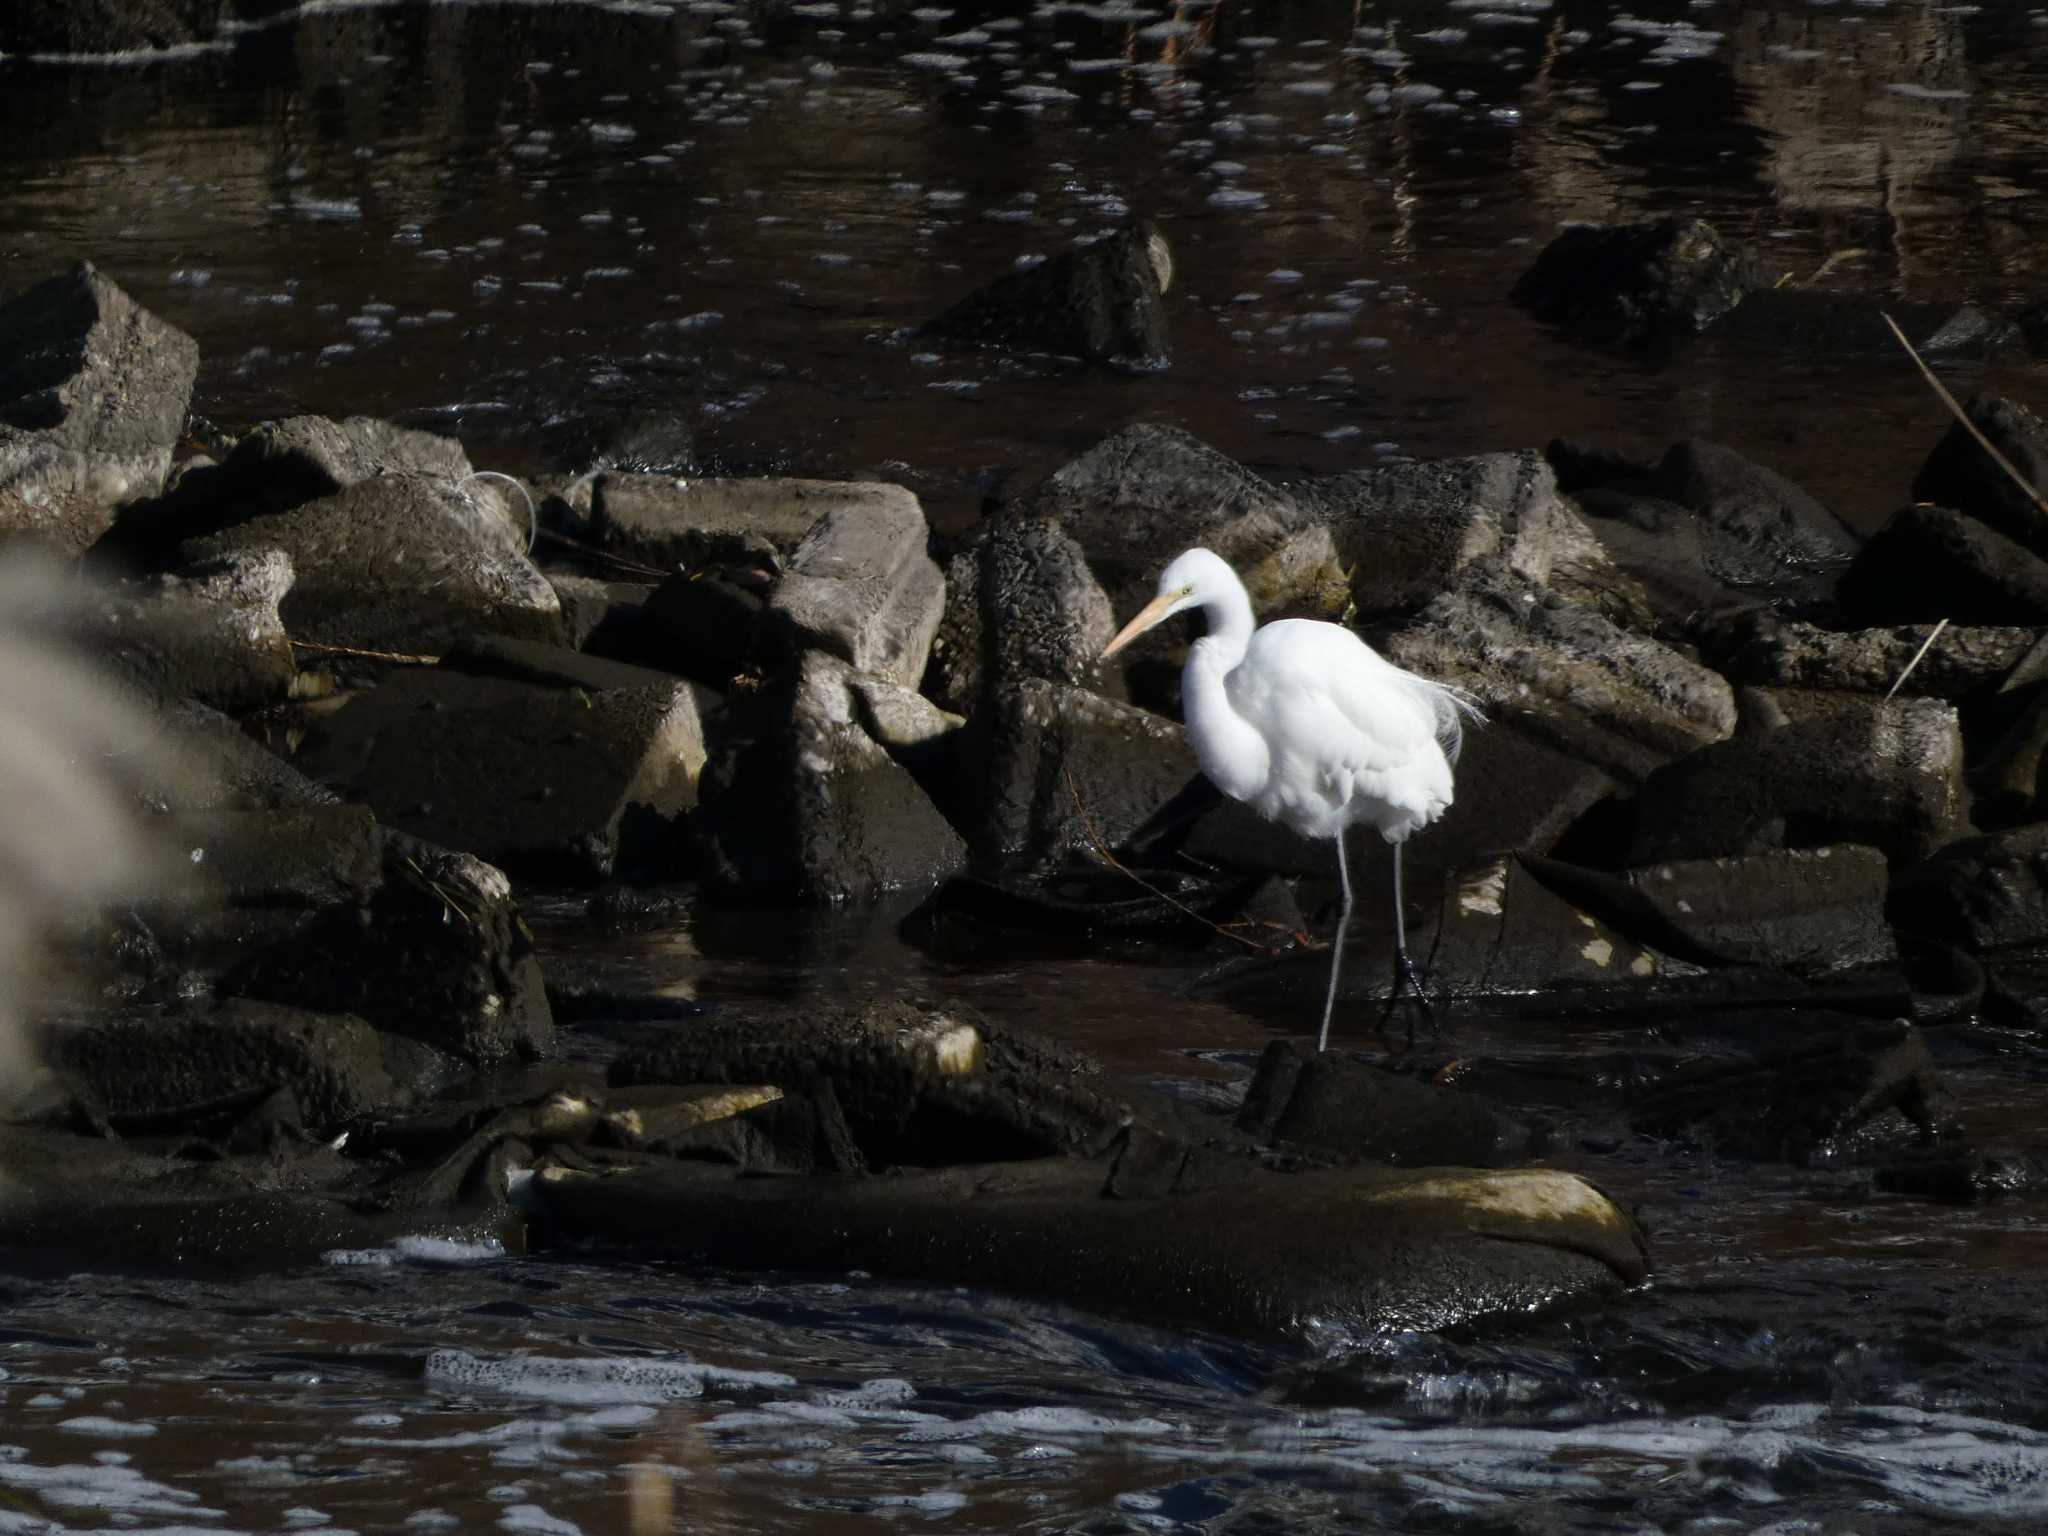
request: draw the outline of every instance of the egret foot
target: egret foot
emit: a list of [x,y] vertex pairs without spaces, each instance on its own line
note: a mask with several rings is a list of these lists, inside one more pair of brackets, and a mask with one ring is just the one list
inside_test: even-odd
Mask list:
[[[1387,1028],[1405,991],[1411,994],[1416,1007],[1431,1035],[1439,1032],[1436,1017],[1428,999],[1419,974],[1404,945],[1396,948],[1393,980],[1379,1024],[1378,1033],[1383,1043],[1388,1043]],[[1411,1015],[1406,1038],[1407,1046],[1412,1047],[1415,1035],[1414,1020]]]

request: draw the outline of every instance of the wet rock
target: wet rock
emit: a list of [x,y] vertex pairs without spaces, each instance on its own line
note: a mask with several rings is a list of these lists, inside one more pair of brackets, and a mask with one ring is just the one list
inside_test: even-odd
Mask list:
[[910,691],[856,672],[833,657],[814,651],[750,701],[702,776],[700,817],[713,879],[727,886],[792,894],[804,900],[835,900],[938,879],[963,862],[966,848],[907,763],[941,779],[957,717],[947,716]]
[[1893,887],[1892,916],[1901,929],[1956,945],[1974,954],[2048,945],[2048,825],[2036,824],[1954,841],[1925,862],[1900,874]]
[[437,654],[462,635],[477,630],[537,640],[561,640],[559,601],[503,518],[440,479],[392,473],[286,510],[256,516],[184,545],[185,559],[200,561],[277,548],[288,554],[297,577],[280,608],[295,639],[381,651]]
[[782,1090],[771,1085],[719,1085],[704,1086],[611,1089],[603,1098],[600,1138],[623,1148],[671,1144],[691,1131],[781,1100]]
[[786,572],[767,595],[769,623],[793,648],[819,648],[866,672],[912,689],[922,677],[945,604],[944,577],[926,552],[928,529],[916,496],[898,487],[875,484],[860,487],[859,505],[843,504],[828,509],[796,548]]
[[279,609],[294,580],[291,562],[280,550],[267,549],[235,554],[147,584],[98,592],[78,617],[79,638],[110,672],[158,700],[188,699],[239,715],[288,698],[299,670]]
[[1902,862],[1922,858],[1966,829],[1962,738],[1954,708],[1933,699],[1870,700],[1830,716],[1793,722],[1775,730],[1710,745],[1659,770],[1646,780],[1636,796],[1637,832],[1629,862],[1635,864],[1753,854],[1776,848],[1815,848],[1837,843],[1865,843]]
[[669,477],[686,475],[695,463],[696,437],[688,421],[676,411],[633,408],[622,412],[586,414],[560,423],[550,435],[549,451],[552,461],[572,475],[594,468]]
[[561,1233],[667,1251],[681,1244],[713,1263],[863,1270],[928,1283],[978,1285],[1163,1321],[1257,1335],[1358,1334],[1507,1315],[1640,1281],[1647,1267],[1640,1233],[1610,1201],[1575,1176],[1548,1171],[1356,1170],[1281,1175],[1234,1163],[1225,1171],[1171,1147],[1156,1149],[1135,1178],[1117,1164],[1055,1159],[841,1180],[763,1180],[669,1166],[602,1179],[550,1174],[535,1182],[545,1224]]
[[1543,1151],[1543,1137],[1476,1095],[1409,1079],[1339,1054],[1308,1052],[1290,1041],[1274,1041],[1267,1046],[1237,1122],[1239,1129],[1266,1141],[1278,1141],[1330,1155],[1406,1167],[1441,1165],[1500,1166]]
[[21,0],[0,17],[0,52],[19,54],[108,54],[176,48],[213,38],[226,9],[219,0]]
[[648,661],[668,667],[712,689],[726,690],[762,656],[765,605],[759,593],[719,576],[679,574],[669,577],[646,601],[641,630],[643,653]]
[[1845,844],[1824,847],[1776,850],[1739,857],[1674,861],[1605,874],[1541,860],[1530,867],[1547,886],[1643,946],[1674,959],[1707,966],[1763,966],[1808,979],[1898,961],[1897,949],[1886,916],[1888,863],[1874,848]]
[[977,853],[1023,869],[1059,861],[1075,849],[1116,846],[1142,825],[1198,771],[1180,725],[1077,688],[1031,678],[988,704],[973,717],[965,746],[968,781],[978,786],[974,800],[963,808],[970,843]]
[[1164,236],[1149,221],[1139,221],[1101,239],[1004,276],[963,299],[923,328],[924,334],[962,343],[1049,352],[1141,370],[1163,368],[1168,362],[1168,329],[1162,297],[1172,284],[1174,261]]
[[1919,1032],[1903,1021],[1885,1024],[1849,1020],[1832,1029],[1815,1028],[1821,1036],[1759,1053],[1753,1060],[1702,1062],[1644,1097],[1632,1118],[1637,1131],[1659,1137],[1683,1136],[1726,1156],[1809,1166],[1871,1161],[1899,1147],[1961,1140],[1953,1106]]
[[164,484],[183,427],[198,364],[198,349],[193,340],[144,309],[88,262],[0,303],[0,498],[0,530],[26,531],[75,555],[111,525],[114,506],[155,495]]
[[1257,598],[1265,595],[1260,564],[1278,553],[1308,522],[1293,498],[1179,428],[1142,423],[1112,434],[1023,494],[1013,506],[1012,514],[1045,518],[1061,526],[1073,537],[1120,612],[1134,611],[1153,595],[1158,572],[1176,553],[1195,544],[1205,545],[1232,563]]
[[1934,505],[1916,505],[1902,510],[1875,534],[1843,575],[1836,592],[1841,609],[1852,621],[1864,624],[1931,623],[1944,619],[1966,626],[2037,625],[2048,621],[2048,563],[2017,542],[1965,513]]
[[945,568],[946,604],[924,679],[924,692],[943,707],[969,715],[980,700],[1000,693],[1029,677],[1085,687],[1116,628],[1108,597],[1091,573],[1079,545],[1055,523],[1040,519],[1006,518],[984,525]]
[[693,571],[734,561],[765,562],[771,570],[790,557],[802,540],[828,513],[841,509],[856,518],[875,511],[887,516],[905,493],[896,487],[867,482],[841,482],[786,478],[710,479],[612,472],[599,475],[591,484],[592,535],[605,549],[660,569]]
[[[687,682],[561,650],[562,663],[576,676],[517,675],[469,653],[453,653],[443,668],[403,671],[326,718],[304,747],[301,759],[318,777],[372,808],[387,825],[505,866],[553,878],[598,879],[618,869],[673,869],[679,857],[680,821],[694,804],[706,749],[695,697]],[[602,679],[591,674],[603,668],[620,675]]]
[[[1890,689],[1929,638],[1931,625],[1901,626],[1840,631],[1779,619],[1766,612],[1753,610],[1696,630],[1703,658],[1732,681],[1772,688],[1834,690],[1882,695]],[[1901,697],[1932,697],[1954,701],[1996,689],[2034,649],[2041,632],[2030,628],[1952,624],[1942,630],[1898,690]]]
[[1548,244],[1511,290],[1510,298],[1542,321],[1591,342],[1642,345],[1663,343],[1706,330],[1771,280],[1758,261],[1747,251],[1728,242],[1704,220],[1670,218],[1636,225],[1568,225]]
[[1413,623],[1388,638],[1381,651],[1397,665],[1468,689],[1491,711],[1627,780],[1636,780],[1669,758],[1727,737],[1737,720],[1732,692],[1724,678],[1653,639],[1624,631],[1600,613],[1492,570],[1430,602]]
[[122,1134],[200,1133],[231,1128],[270,1095],[282,1091],[290,1096],[297,1124],[315,1134],[404,1099],[411,1089],[393,1078],[379,1034],[359,1017],[316,1013],[234,998],[213,1008],[134,1009],[53,1027],[43,1037],[44,1057],[64,1078],[89,1116]]
[[141,809],[154,813],[276,809],[339,804],[339,797],[251,737],[231,718],[203,704],[173,701],[156,709],[154,737],[131,748],[124,765]]
[[359,1016],[372,1025],[482,1066],[539,1054],[552,1042],[552,1026],[532,946],[503,875],[484,863],[378,826],[366,810],[338,807],[165,816],[154,830],[184,878],[136,911],[172,962],[213,976],[221,994]]
[[2048,1182],[2048,1157],[2038,1152],[1986,1154],[1961,1146],[1915,1148],[1879,1168],[1875,1183],[1880,1190],[1959,1204],[1968,1204],[2008,1197],[2036,1195]]
[[2048,758],[2048,690],[2037,689],[2023,710],[2012,721],[1980,765],[1970,774],[1975,796],[1972,814],[1980,827],[1994,829],[2037,819],[2043,796],[2043,761]]
[[1884,321],[1887,314],[1897,321],[1922,357],[1938,361],[1986,358],[2019,340],[2019,326],[2004,316],[1971,304],[1876,301],[1861,295],[1789,285],[1758,287],[1711,327],[1714,334],[1747,347],[1797,353],[1803,357],[1830,352],[1880,353],[1889,361],[1898,358],[1898,342]]
[[1696,513],[1714,533],[1715,549],[1710,559],[1720,567],[1715,574],[1738,584],[1765,584],[1784,575],[1786,568],[1843,562],[1855,554],[1861,542],[1829,509],[1791,480],[1723,445],[1699,438],[1674,444],[1658,467],[1655,483],[1659,493]]
[[2034,489],[2031,495],[2022,490],[1960,423],[1952,422],[1915,479],[1912,490],[1915,502],[1929,502],[1966,513],[2037,554],[2048,554],[2048,468],[2048,424],[2022,403],[1994,395],[1977,395],[1965,405],[1965,415]]
[[[388,475],[411,475],[453,483],[467,479],[474,469],[460,441],[361,415],[337,421],[311,414],[264,422],[240,438],[221,465],[209,494],[222,500],[244,501],[263,511],[282,510],[331,495],[362,482]],[[524,518],[510,531],[525,535]]]
[[1490,557],[1525,582],[1551,585],[1568,595],[1589,595],[1615,587],[1623,581],[1583,518],[1560,498],[1554,473],[1539,454],[1522,452],[1404,463],[1289,483],[1288,488],[1307,516],[1328,524],[1337,563],[1349,574],[1349,593],[1361,615],[1415,612],[1450,585],[1476,560]]
[[645,609],[657,588],[651,584],[623,582],[551,572],[547,576],[561,608],[564,637],[567,643],[593,654],[629,661],[641,660],[645,653]]

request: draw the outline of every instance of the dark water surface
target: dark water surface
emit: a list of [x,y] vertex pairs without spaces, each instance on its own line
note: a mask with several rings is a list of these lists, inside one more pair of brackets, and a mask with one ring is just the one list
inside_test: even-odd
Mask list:
[[[214,52],[113,66],[0,61],[0,245],[11,289],[86,254],[202,342],[201,408],[230,423],[295,409],[405,415],[460,433],[480,462],[534,468],[556,417],[625,403],[681,410],[715,463],[902,479],[946,528],[1128,419],[1175,420],[1250,461],[1289,469],[1524,446],[1570,432],[1645,451],[1704,432],[1787,470],[1865,525],[1895,505],[1942,420],[1901,360],[1698,348],[1659,364],[1564,345],[1505,304],[1505,289],[1560,220],[1700,212],[1833,291],[2014,306],[2048,296],[2048,9],[2018,5],[1473,3],[878,7],[851,0],[769,7],[698,4],[316,6]],[[1513,1331],[1359,1341],[1327,1362],[977,1294],[907,1290],[860,1275],[758,1277],[415,1246],[261,1281],[0,1280],[0,1531],[626,1531],[634,1490],[698,1531],[1747,1532],[2038,1531],[2048,1519],[2048,1222],[2033,1199],[1963,1211],[1871,1194],[1859,1180],[1623,1151],[1579,1163],[1645,1214],[1659,1270],[1642,1295]],[[897,943],[893,912],[697,917],[667,935],[599,942],[552,908],[535,910],[560,963],[713,1004],[925,990],[1099,1049],[1117,1070],[1225,1097],[1271,1032],[1298,1026],[1184,996],[1190,972],[1105,958],[940,964]],[[1174,368],[1135,380],[986,355],[930,355],[895,334],[999,270],[1114,225],[1133,211],[1158,218],[1177,251]],[[1951,1079],[1985,1148],[2030,1149],[2048,1102],[2033,1056],[1958,1054]],[[1458,1046],[1539,1060],[1638,1044],[1643,1029],[1463,1020]],[[1991,380],[2043,401],[2041,367],[2013,364]]]

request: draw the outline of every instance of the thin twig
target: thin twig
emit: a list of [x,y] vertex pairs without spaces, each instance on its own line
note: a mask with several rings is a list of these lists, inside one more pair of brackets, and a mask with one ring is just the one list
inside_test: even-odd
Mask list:
[[1969,418],[1889,315],[1879,313],[1928,383],[1955,418],[2044,515],[2048,515],[2048,500],[2006,457]]
[[302,640],[294,640],[290,643],[297,649],[323,654],[331,654],[407,665],[438,665],[441,657],[433,655],[398,653]]
[[1281,952],[1232,932],[1148,882],[1114,856],[1090,817],[1069,769],[1062,763],[1062,774],[1086,834],[1096,854],[1106,865],[1127,877],[1155,897],[1219,934],[1261,954],[1273,955]]
[[662,568],[614,555],[552,530],[540,529],[539,538],[574,550],[583,557],[612,566],[626,572],[663,579],[675,573],[671,570]]
[[1944,618],[1935,625],[1923,643],[1908,662],[1884,697],[1886,703],[1892,699],[1950,622],[1948,618]]

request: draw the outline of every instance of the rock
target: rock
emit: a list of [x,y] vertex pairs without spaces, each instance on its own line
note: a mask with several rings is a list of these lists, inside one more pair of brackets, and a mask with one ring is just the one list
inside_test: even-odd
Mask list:
[[1984,760],[1970,774],[1975,794],[1972,814],[1981,828],[1992,829],[2035,820],[2042,802],[2044,757],[2048,757],[2048,690],[2037,689],[2022,711],[2012,720]]
[[281,1090],[291,1096],[298,1124],[316,1134],[405,1099],[411,1087],[393,1080],[378,1033],[358,1017],[312,1013],[235,998],[212,1009],[136,1009],[53,1027],[43,1036],[44,1059],[61,1074],[88,1113],[123,1134],[202,1131],[210,1122],[237,1123],[266,1097]]
[[228,716],[197,702],[169,702],[156,709],[154,735],[125,754],[123,770],[133,784],[137,805],[152,813],[278,809],[339,804],[337,796],[251,737]]
[[1822,1037],[1763,1052],[1750,1061],[1700,1063],[1693,1072],[1650,1092],[1637,1104],[1632,1123],[1643,1134],[1685,1137],[1723,1155],[1812,1166],[1868,1161],[1901,1146],[1960,1140],[1954,1108],[1928,1054],[1923,1036],[1902,1020],[1883,1025],[1859,1020],[1818,1032]]
[[1476,1095],[1415,1081],[1340,1054],[1307,1052],[1289,1041],[1276,1040],[1267,1045],[1237,1121],[1238,1128],[1263,1140],[1275,1140],[1323,1154],[1404,1167],[1442,1165],[1499,1166],[1545,1150],[1540,1137]]
[[1931,505],[1915,505],[1902,510],[1875,534],[1843,575],[1836,594],[1843,613],[1860,624],[1932,623],[1944,618],[1961,625],[2037,625],[2048,621],[2048,562],[1994,529],[1959,511]]
[[1541,859],[1531,869],[1548,887],[1644,947],[1677,960],[1712,967],[1761,966],[1809,980],[1898,961],[1897,948],[1885,914],[1890,874],[1885,856],[1870,846],[1842,845],[1766,851],[1737,857],[1676,861],[1632,868],[1613,876]]
[[[357,416],[338,421],[311,414],[264,422],[240,438],[221,465],[210,496],[245,502],[262,511],[282,510],[331,495],[365,481],[389,475],[410,475],[457,484],[470,477],[474,469],[461,443],[453,438],[399,426],[378,418]],[[523,541],[526,530],[523,516],[507,528]]]
[[537,640],[561,640],[559,601],[502,518],[439,479],[392,473],[280,512],[261,514],[185,544],[185,557],[196,562],[277,547],[289,556],[297,578],[280,609],[295,639],[380,651],[436,654],[473,629]]
[[1162,298],[1173,282],[1173,258],[1164,236],[1150,222],[1141,220],[1087,245],[1065,251],[1028,268],[1012,271],[964,298],[923,328],[924,334],[959,342],[1055,353],[1149,372],[1168,364],[1168,330]]
[[2048,824],[2035,824],[1954,841],[1922,864],[1902,872],[1894,883],[1891,912],[1900,929],[1958,946],[1972,953],[2039,948],[2048,942]]
[[793,649],[820,648],[861,670],[911,689],[921,680],[945,605],[944,578],[926,552],[928,528],[915,496],[901,488],[877,484],[861,487],[860,505],[842,504],[827,511],[800,543],[767,599],[767,620]]
[[696,448],[695,434],[686,418],[673,410],[629,409],[622,412],[579,415],[559,424],[550,435],[550,460],[572,475],[594,468],[665,477],[685,476],[694,468]]
[[1889,313],[1924,358],[1952,361],[1984,359],[2019,340],[2019,327],[2003,316],[1971,304],[1899,302],[1890,296],[1880,303],[1864,295],[1788,285],[1757,287],[1711,327],[1713,334],[1743,346],[1813,356],[1828,353],[1880,353],[1888,363],[1898,359],[1899,343],[1884,320]]
[[235,553],[148,584],[97,592],[76,619],[78,639],[109,671],[146,694],[165,701],[188,699],[231,713],[245,713],[289,698],[299,670],[279,609],[294,580],[290,559],[275,548]]
[[1622,580],[1584,520],[1561,499],[1553,472],[1537,453],[1526,452],[1400,463],[1288,484],[1303,513],[1329,525],[1337,562],[1349,575],[1349,594],[1361,616],[1413,613],[1453,583],[1475,560],[1492,556],[1520,579],[1575,595],[1588,595],[1617,585]]
[[781,1100],[782,1090],[771,1085],[723,1085],[613,1089],[604,1096],[600,1139],[621,1147],[654,1146],[671,1142],[692,1130]]
[[66,557],[80,556],[104,534],[113,521],[111,513],[94,495],[78,491],[62,491],[31,483],[20,487],[0,489],[0,552],[23,546]]
[[0,54],[102,55],[177,48],[212,39],[226,10],[219,0],[20,0],[0,17]]
[[156,832],[183,878],[135,910],[170,961],[213,975],[222,995],[353,1014],[372,1025],[484,1067],[542,1053],[552,1041],[552,1025],[530,940],[502,873],[481,862],[381,827],[363,809],[337,806],[161,817]]
[[1658,493],[1698,514],[1711,531],[1711,562],[1719,579],[1737,584],[1766,585],[1784,577],[1787,569],[1844,562],[1856,553],[1861,542],[1831,511],[1794,482],[1724,446],[1700,438],[1674,444],[1658,467],[1655,483]]
[[1865,843],[1902,862],[1923,858],[1966,828],[1962,740],[1954,707],[1931,699],[1868,700],[1833,716],[1794,722],[1755,736],[1741,736],[1704,748],[1653,773],[1638,790],[1632,864],[1746,855],[1781,848],[1816,848],[1836,843]]
[[947,879],[903,921],[898,931],[905,941],[951,958],[1017,949],[1035,953],[1069,939],[1093,948],[1109,937],[1204,945],[1215,939],[1217,928],[1252,917],[1267,897],[1281,896],[1263,875],[1197,874],[1182,870],[1144,867],[1135,881],[1129,869],[1073,864],[1038,879],[999,881],[964,874]]
[[726,691],[761,657],[765,604],[757,593],[718,576],[677,573],[656,588],[645,604],[641,634],[644,655],[649,661],[668,667],[710,688]]
[[1469,689],[1486,708],[1627,781],[1636,781],[1662,761],[1729,736],[1737,718],[1731,689],[1719,675],[1646,636],[1625,632],[1603,615],[1489,570],[1460,589],[1444,593],[1380,647],[1389,660],[1409,670]]
[[968,732],[966,780],[977,787],[975,798],[962,812],[975,853],[1023,869],[1058,862],[1075,849],[1118,846],[1198,771],[1180,725],[1077,688],[1031,678],[993,701],[974,716]]
[[1568,225],[1548,244],[1511,290],[1511,301],[1532,311],[1536,318],[1590,342],[1641,345],[1664,343],[1707,330],[1757,289],[1769,286],[1769,277],[1752,254],[1727,242],[1704,220],[1669,218],[1635,225]]
[[1512,1315],[1641,1281],[1647,1266],[1640,1233],[1618,1208],[1576,1176],[1547,1170],[1351,1170],[1281,1175],[1238,1164],[1219,1172],[1170,1144],[1143,1157],[1134,1137],[1112,1164],[1063,1158],[861,1178],[764,1180],[670,1165],[602,1179],[545,1173],[535,1188],[545,1225],[566,1237],[603,1239],[656,1251],[686,1250],[713,1264],[845,1270],[941,1285],[976,1285],[1180,1325],[1300,1339],[1337,1329],[1348,1337]]
[[111,508],[158,494],[165,482],[184,423],[199,362],[194,341],[137,304],[88,262],[0,304],[0,496],[7,497],[0,528],[25,529],[75,555],[112,524]]
[[782,478],[742,479],[688,478],[609,471],[592,482],[592,534],[604,549],[666,571],[694,571],[732,561],[767,562],[771,570],[791,556],[804,537],[829,513],[842,509],[854,517],[896,515],[907,492],[887,484]]
[[622,582],[551,572],[546,577],[555,591],[562,615],[565,642],[591,654],[631,661],[638,660],[646,653],[645,609],[657,588],[651,584]]
[[[1703,659],[1732,681],[1774,688],[1821,689],[1877,694],[1888,691],[1928,640],[1932,626],[1920,625],[1837,631],[1779,619],[1766,612],[1753,610],[1698,629]],[[2041,632],[2030,628],[1952,625],[1943,629],[1899,688],[1900,697],[1932,697],[1955,701],[1996,689],[2034,648]]]
[[1100,655],[1116,631],[1109,599],[1095,579],[1078,544],[1056,524],[1042,519],[1004,518],[983,525],[945,568],[946,604],[924,679],[924,692],[942,707],[968,715],[978,704],[1030,677],[1085,687],[1096,672]]
[[576,878],[603,877],[620,868],[673,872],[681,819],[693,804],[706,750],[694,697],[685,683],[668,683],[587,694],[577,689],[547,689],[523,703],[421,713],[406,727],[381,734],[354,788],[389,824],[516,869]]
[[1109,436],[1017,499],[1010,512],[1055,521],[1072,537],[1121,612],[1131,612],[1151,598],[1159,571],[1176,553],[1195,545],[1206,545],[1231,563],[1257,599],[1265,595],[1261,563],[1279,553],[1309,521],[1291,497],[1179,428],[1140,423]]
[[948,736],[957,723],[909,691],[861,673],[815,650],[752,700],[704,771],[700,817],[714,879],[727,886],[792,894],[804,900],[835,900],[938,879],[960,865],[966,847],[906,763],[927,763],[952,751]]
[[2048,555],[2048,424],[2023,404],[1995,395],[1977,395],[1966,404],[1965,415],[2034,489],[2032,496],[2022,490],[1960,423],[1952,422],[1914,480],[1912,491],[1915,502],[1929,502],[1965,513],[2040,555]]

